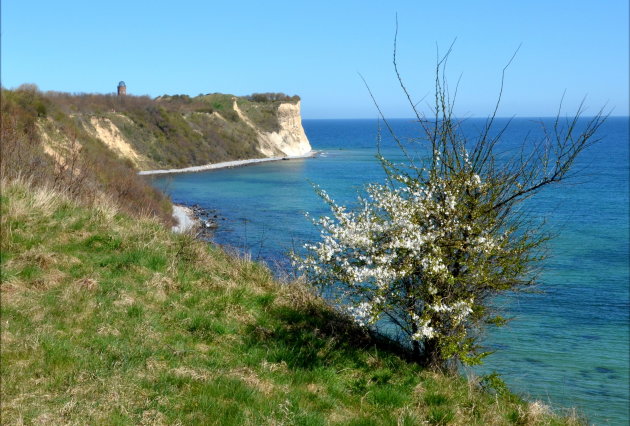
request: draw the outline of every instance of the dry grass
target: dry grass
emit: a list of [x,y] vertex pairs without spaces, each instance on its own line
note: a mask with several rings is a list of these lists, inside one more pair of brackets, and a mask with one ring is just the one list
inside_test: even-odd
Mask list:
[[[137,217],[157,216],[166,224],[172,224],[170,200],[137,175],[132,162],[121,159],[115,151],[107,147],[104,142],[93,136],[84,128],[79,115],[67,115],[55,101],[61,99],[44,95],[31,86],[13,91],[2,89],[1,103],[0,152],[0,176],[5,179],[26,179],[38,186],[51,188],[85,204],[93,205],[106,211],[112,208],[125,211]],[[112,205],[109,209],[104,201]]]

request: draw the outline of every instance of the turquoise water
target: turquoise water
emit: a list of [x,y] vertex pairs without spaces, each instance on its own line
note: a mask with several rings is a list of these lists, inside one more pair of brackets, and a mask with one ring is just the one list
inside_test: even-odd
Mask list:
[[[550,257],[545,263],[538,293],[502,297],[495,302],[506,308],[515,319],[505,328],[489,330],[486,342],[489,348],[497,351],[475,373],[499,372],[512,390],[534,399],[540,399],[555,408],[575,407],[596,424],[628,424],[629,414],[629,240],[628,194],[629,160],[628,118],[610,118],[601,130],[602,141],[585,152],[573,169],[578,173],[571,182],[544,192],[526,204],[531,212],[558,235],[549,245]],[[323,151],[317,158],[266,163],[246,167],[156,178],[153,182],[170,194],[174,201],[214,209],[222,220],[213,238],[217,243],[234,247],[270,264],[272,268],[281,269],[287,266],[286,252],[318,237],[318,232],[303,215],[308,212],[315,216],[327,213],[326,207],[314,193],[312,183],[327,190],[337,202],[351,204],[364,183],[382,180],[383,172],[375,158],[377,125],[375,120],[304,120],[304,127],[314,149]],[[540,127],[532,120],[516,119],[505,135],[505,150],[536,133]],[[418,130],[412,120],[393,120],[398,135],[413,137]],[[401,158],[391,141],[384,139],[383,151],[389,158]],[[467,120],[464,131],[474,135],[483,121]]]

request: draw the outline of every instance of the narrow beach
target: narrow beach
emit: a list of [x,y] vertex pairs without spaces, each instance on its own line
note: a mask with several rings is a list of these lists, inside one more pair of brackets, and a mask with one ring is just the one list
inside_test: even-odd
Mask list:
[[185,168],[177,169],[149,170],[137,172],[140,175],[152,175],[159,174],[182,173],[197,172],[216,169],[237,167],[264,162],[284,160],[299,159],[308,158],[316,156],[319,153],[316,151],[311,151],[305,154],[294,156],[271,157],[255,159],[239,160],[208,164],[200,166],[194,166]]

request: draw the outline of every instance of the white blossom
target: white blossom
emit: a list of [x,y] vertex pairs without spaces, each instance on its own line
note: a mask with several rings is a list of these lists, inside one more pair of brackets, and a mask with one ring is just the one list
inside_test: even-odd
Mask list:
[[[299,267],[313,282],[334,287],[336,295],[345,312],[362,326],[373,326],[387,312],[394,315],[393,307],[416,306],[407,313],[408,320],[398,318],[406,326],[411,341],[427,341],[465,332],[463,327],[474,309],[475,299],[465,292],[458,299],[450,295],[450,287],[456,278],[453,274],[465,272],[469,278],[483,281],[485,272],[483,259],[493,255],[510,236],[501,234],[497,237],[485,228],[477,230],[476,222],[462,213],[472,188],[481,188],[482,178],[476,173],[466,172],[461,178],[448,180],[435,177],[424,183],[406,176],[395,176],[400,185],[368,185],[364,198],[359,198],[357,209],[350,210],[336,204],[326,192],[320,190],[320,195],[331,207],[332,216],[324,216],[314,221],[321,229],[321,241],[305,245],[308,255],[298,263]],[[462,265],[453,264],[453,244],[457,244],[469,263]],[[465,157],[465,167],[470,168],[469,159]]]

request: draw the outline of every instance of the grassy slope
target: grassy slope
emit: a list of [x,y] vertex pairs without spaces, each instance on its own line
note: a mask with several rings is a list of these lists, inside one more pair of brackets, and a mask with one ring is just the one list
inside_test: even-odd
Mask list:
[[149,424],[372,424],[564,424],[573,422],[539,414],[539,405],[527,405],[512,397],[490,396],[463,379],[424,371],[393,354],[334,313],[298,285],[279,285],[263,266],[235,258],[184,235],[172,235],[154,220],[133,220],[106,206],[86,209],[51,191],[29,189],[25,184],[3,184],[1,201],[2,233],[2,396],[2,423]]
[[[38,185],[44,185],[60,188],[87,203],[102,197],[111,199],[122,209],[129,213],[137,215],[158,215],[166,224],[171,222],[172,207],[169,199],[137,175],[137,171],[131,162],[122,159],[99,140],[88,133],[81,122],[77,103],[91,99],[88,95],[65,95],[53,96],[31,89],[22,90],[1,90],[0,103],[0,176],[7,178],[26,176]],[[94,96],[98,101],[113,100],[105,96]],[[63,111],[70,110],[72,114]],[[88,122],[90,117],[84,117]]]

